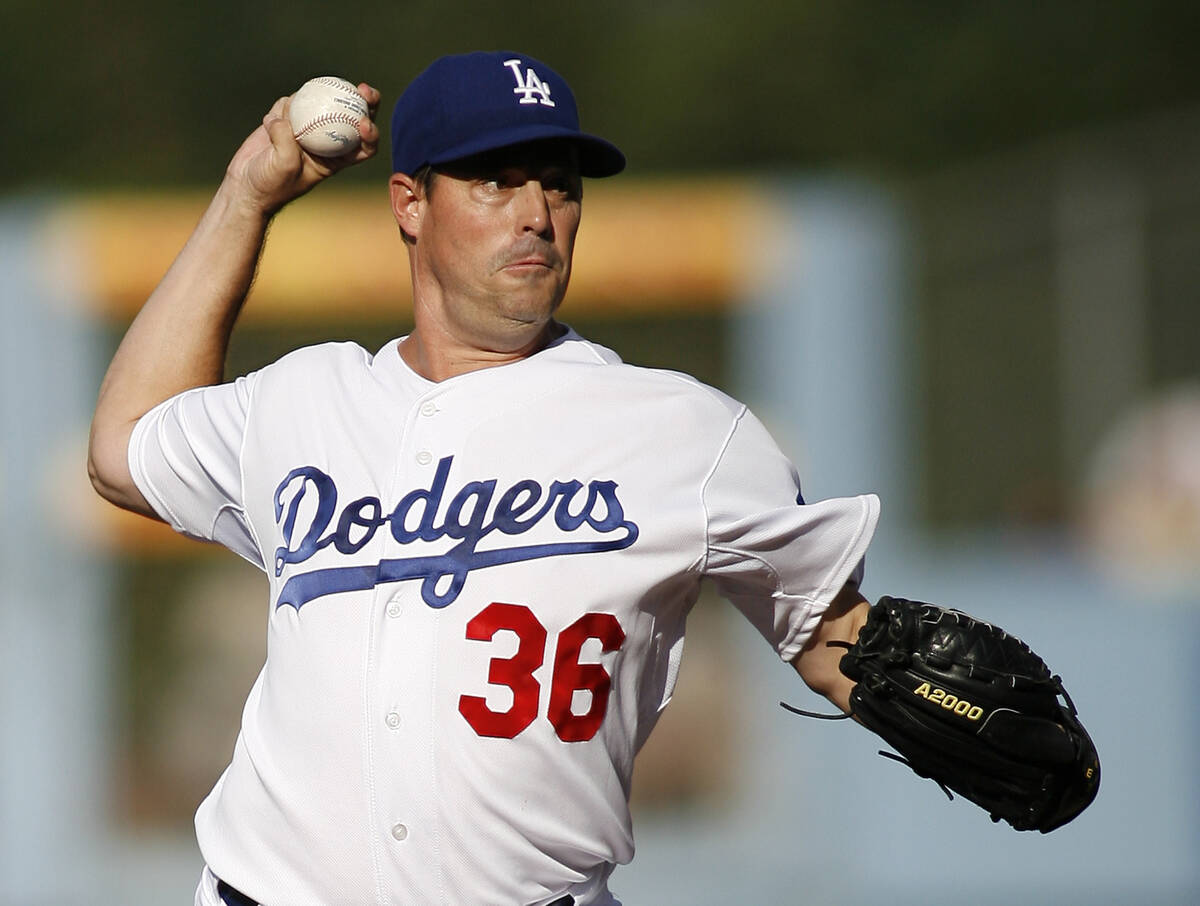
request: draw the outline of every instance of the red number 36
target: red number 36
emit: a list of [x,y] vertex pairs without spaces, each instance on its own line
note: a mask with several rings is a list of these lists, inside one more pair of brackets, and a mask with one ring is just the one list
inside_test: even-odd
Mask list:
[[[527,606],[495,602],[489,605],[467,623],[466,636],[469,640],[490,641],[501,629],[513,632],[520,641],[516,653],[508,658],[493,658],[489,663],[488,684],[508,687],[512,692],[513,704],[505,711],[492,711],[483,697],[463,694],[459,701],[459,711],[477,733],[487,737],[514,738],[537,718],[541,687],[533,674],[545,661],[547,631]],[[554,658],[547,715],[559,738],[566,742],[586,741],[594,737],[605,717],[612,679],[601,663],[579,663],[581,648],[590,639],[598,639],[605,654],[618,650],[625,640],[625,634],[614,615],[606,613],[586,613],[559,633]],[[591,692],[591,704],[584,714],[575,714],[571,709],[576,690]]]

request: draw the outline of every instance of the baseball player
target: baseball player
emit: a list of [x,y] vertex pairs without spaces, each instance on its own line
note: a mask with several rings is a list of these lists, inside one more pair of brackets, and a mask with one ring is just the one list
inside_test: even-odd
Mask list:
[[[297,350],[257,372],[221,384],[226,345],[275,212],[338,170],[371,158],[380,138],[371,118],[360,122],[362,147],[347,160],[316,159],[297,147],[281,98],[236,154],[196,230],[124,337],[102,385],[93,424],[89,469],[98,492],[115,503],[231,549],[265,571],[270,595],[267,660],[248,697],[232,759],[195,817],[205,867],[194,901],[201,906],[373,904],[613,904],[609,874],[634,856],[628,803],[635,756],[670,699],[683,652],[685,620],[707,576],[811,687],[848,712],[854,684],[837,666],[869,613],[856,585],[880,507],[874,495],[805,503],[795,469],[745,406],[683,374],[632,367],[555,318],[568,285],[585,179],[615,176],[626,162],[615,145],[581,131],[572,90],[548,65],[521,54],[501,51],[440,58],[412,82],[394,106],[390,199],[412,280],[414,328],[376,351],[336,342]],[[362,83],[373,116],[381,95]]]

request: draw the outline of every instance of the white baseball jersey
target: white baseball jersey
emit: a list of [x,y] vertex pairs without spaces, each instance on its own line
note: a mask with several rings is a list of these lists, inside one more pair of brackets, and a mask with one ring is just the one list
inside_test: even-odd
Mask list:
[[130,444],[130,470],[149,503],[179,532],[220,542],[265,570],[271,590],[266,664],[249,695],[231,763],[196,814],[200,850],[214,874],[268,906],[367,904],[544,904],[568,892],[581,904],[612,904],[607,877],[634,854],[628,802],[634,757],[671,697],[683,649],[685,619],[707,575],[787,660],[798,654],[830,601],[860,565],[876,523],[879,501],[872,495],[803,504],[794,468],[746,407],[685,375],[624,365],[613,352],[569,333],[530,359],[433,383],[407,368],[393,340],[374,356],[348,342],[305,348],[231,384],[189,391],[157,407],[138,422]]

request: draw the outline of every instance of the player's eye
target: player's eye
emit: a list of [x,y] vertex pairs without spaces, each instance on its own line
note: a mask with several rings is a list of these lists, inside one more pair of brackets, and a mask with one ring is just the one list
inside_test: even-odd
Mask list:
[[564,197],[571,198],[578,194],[576,182],[568,172],[555,172],[546,174],[542,179],[542,184],[545,191]]
[[523,173],[510,169],[505,169],[487,174],[488,183],[500,189],[509,189],[518,187],[524,184],[526,177]]

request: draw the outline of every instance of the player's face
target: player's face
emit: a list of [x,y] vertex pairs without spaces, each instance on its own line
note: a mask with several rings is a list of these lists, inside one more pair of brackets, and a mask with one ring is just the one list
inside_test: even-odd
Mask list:
[[548,323],[565,294],[569,280],[574,242],[580,220],[582,185],[573,148],[566,144],[540,142],[504,149],[462,161],[440,171],[424,203],[419,235],[414,247],[423,276],[432,277],[446,325],[481,344]]

